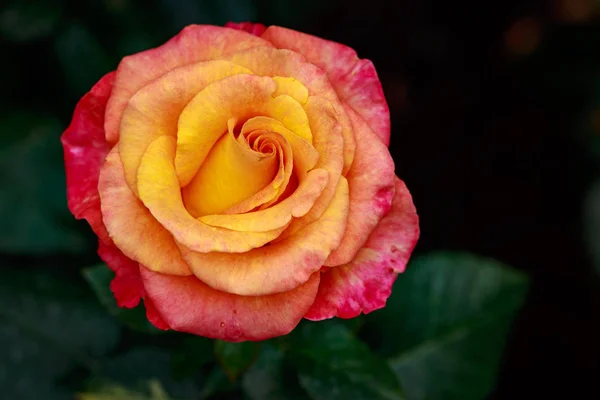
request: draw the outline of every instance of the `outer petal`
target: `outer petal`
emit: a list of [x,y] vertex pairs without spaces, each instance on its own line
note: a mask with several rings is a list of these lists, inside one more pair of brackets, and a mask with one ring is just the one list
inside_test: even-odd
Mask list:
[[355,51],[344,45],[281,27],[271,26],[261,36],[279,48],[293,50],[305,56],[308,61],[327,71],[331,82],[343,102],[347,103],[351,107],[365,120],[384,144],[389,145],[390,129],[389,111],[378,76],[371,61],[359,59]]
[[[149,321],[153,325],[157,328],[163,330],[167,330],[171,327],[167,324],[159,313],[151,299],[147,296],[144,300],[144,304],[146,309],[146,316]],[[144,268],[142,265],[140,268]]]
[[315,301],[304,318],[312,320],[321,320],[334,317],[349,318],[358,316],[361,312],[368,313],[385,306],[386,301],[390,294],[392,285],[398,273],[402,273],[419,237],[418,217],[409,192],[402,180],[396,179],[396,189],[390,213],[384,217],[372,233],[364,247],[358,252],[354,260],[349,264],[333,268],[322,274],[320,287]]
[[265,46],[272,47],[270,43],[258,37],[239,30],[207,25],[190,25],[162,46],[126,57],[122,60],[118,67],[115,80],[115,88],[107,107],[105,126],[107,142],[115,144],[119,136],[119,128],[122,115],[128,101],[135,92],[156,78],[177,67],[201,61],[213,60],[227,54],[257,46]]
[[378,140],[376,136],[366,124],[353,110],[346,106],[349,115],[356,133],[357,141],[357,150],[355,159],[347,177],[350,189],[350,209],[348,219],[348,225],[341,244],[329,257],[324,265],[333,266],[349,263],[353,259],[360,248],[364,245],[373,229],[377,226],[382,217],[388,213],[391,207],[395,189],[394,163],[386,146]]
[[111,72],[103,77],[78,103],[73,116],[72,122],[62,136],[61,141],[63,145],[66,170],[68,207],[77,219],[85,218],[99,238],[106,242],[110,242],[107,231],[102,221],[100,206],[100,200],[97,187],[100,172],[104,159],[110,148],[104,137],[104,114],[107,102],[111,92],[115,73]]
[[254,35],[259,36],[263,34],[266,29],[265,25],[259,23],[245,22],[237,23],[233,22],[229,22],[225,24],[225,28],[226,27],[247,32]]
[[139,303],[140,299],[144,297],[144,288],[140,276],[138,263],[126,257],[116,246],[99,241],[99,246],[98,253],[101,258],[116,274],[110,286],[119,307],[131,308],[136,307]]
[[319,273],[315,273],[305,284],[291,291],[267,296],[240,296],[219,291],[211,288],[194,277],[179,277],[160,274],[141,267],[141,274],[147,294],[164,320],[172,329],[202,336],[235,342],[250,340],[257,341],[287,334],[295,327],[313,302],[319,285]]
[[103,219],[110,235],[116,246],[130,258],[145,265],[150,269],[160,272],[178,275],[192,275],[191,271],[183,260],[173,238],[167,230],[161,226],[141,202],[133,194],[126,182],[119,154],[118,146],[115,146],[109,154],[101,171],[98,187],[102,201],[102,209]]

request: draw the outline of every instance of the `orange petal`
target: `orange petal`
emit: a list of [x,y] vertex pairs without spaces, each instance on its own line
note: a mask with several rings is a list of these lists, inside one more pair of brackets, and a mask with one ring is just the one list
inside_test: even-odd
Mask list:
[[227,61],[209,61],[196,63],[176,68],[157,79],[147,84],[131,97],[124,111],[120,130],[119,147],[127,182],[137,195],[136,181],[138,168],[142,157],[146,149],[151,142],[162,135],[177,136],[177,122],[182,111],[192,98],[208,84],[232,75],[249,72],[249,70]]
[[147,295],[165,321],[172,329],[201,336],[235,342],[250,340],[257,341],[287,334],[297,325],[314,300],[319,284],[320,276],[317,272],[304,284],[291,291],[267,296],[241,296],[215,290],[194,277],[179,277],[155,273],[142,267],[140,271]]
[[355,150],[355,140],[351,124],[345,112],[334,88],[331,84],[325,71],[317,66],[307,62],[304,56],[292,51],[263,47],[257,47],[228,55],[223,58],[247,68],[257,75],[266,76],[274,76],[294,78],[297,82],[301,82],[308,90],[309,94],[323,97],[329,101],[342,128],[342,133],[344,140],[344,149],[343,153],[344,161],[343,174],[347,172],[352,164]]
[[132,193],[124,178],[123,169],[119,156],[118,147],[113,147],[106,159],[100,173],[98,188],[100,194],[103,219],[110,236],[117,247],[129,258],[145,265],[154,271],[176,275],[190,275],[191,271],[182,259],[178,248],[169,232],[165,230],[136,197]]
[[306,282],[314,272],[319,270],[332,250],[339,246],[346,226],[348,211],[348,183],[343,176],[339,181],[334,198],[321,218],[295,234],[266,246],[241,254],[219,253],[198,253],[182,248],[182,255],[196,276],[213,288],[236,294],[257,296],[288,291]]
[[390,127],[389,109],[376,71],[371,61],[359,59],[355,51],[347,46],[289,29],[275,26],[271,26],[261,36],[279,48],[293,50],[305,56],[308,61],[327,71],[330,80],[339,96],[341,101],[347,104],[361,116],[385,145],[389,145]]
[[329,257],[324,265],[333,266],[348,263],[353,259],[359,249],[363,246],[372,230],[376,227],[382,217],[389,212],[394,194],[395,184],[394,163],[387,147],[381,142],[363,120],[347,105],[349,115],[358,138],[356,157],[347,177],[350,189],[350,208],[347,227],[341,245]]
[[264,232],[239,232],[221,228],[209,226],[193,218],[184,207],[178,180],[174,168],[173,161],[176,144],[175,138],[168,136],[161,136],[149,145],[143,157],[138,172],[138,186],[140,198],[153,215],[174,237],[176,241],[195,251],[204,252],[218,251],[231,252],[244,252],[263,245],[276,238],[285,227],[276,230]]
[[107,141],[112,144],[116,143],[118,139],[122,114],[130,98],[142,87],[166,73],[178,67],[202,61],[212,60],[231,53],[257,46],[264,46],[271,47],[270,43],[255,36],[241,31],[209,25],[190,25],[162,46],[123,58],[117,69],[114,88],[107,106],[105,128]]
[[291,195],[279,203],[268,208],[242,214],[230,214],[208,215],[199,218],[202,222],[212,226],[216,226],[239,231],[262,232],[279,228],[289,223],[293,217],[298,218],[306,214],[320,195],[327,184],[329,175],[327,171],[323,169],[315,169],[307,173],[305,178]]
[[240,74],[223,79],[209,85],[194,97],[185,108],[179,118],[175,164],[178,177],[182,187],[187,185],[192,179],[216,142],[227,129],[227,121],[232,117],[240,121],[259,115],[269,116],[280,121],[293,132],[311,142],[312,136],[307,116],[299,103],[290,96],[284,95],[273,98],[272,95],[278,87],[271,77],[260,77],[253,75]]

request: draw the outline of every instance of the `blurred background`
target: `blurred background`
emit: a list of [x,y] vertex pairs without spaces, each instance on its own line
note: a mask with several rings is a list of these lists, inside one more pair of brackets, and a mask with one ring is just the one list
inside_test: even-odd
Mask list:
[[[128,399],[384,399],[597,399],[600,365],[600,0],[504,0],[500,1],[368,0],[214,0],[51,0],[3,1],[0,11],[0,393],[8,400],[52,399]],[[118,311],[106,287],[111,277],[95,254],[95,238],[85,222],[75,221],[67,210],[60,135],[69,123],[76,103],[104,73],[115,69],[122,56],[160,45],[190,23],[224,24],[229,21],[252,21],[285,26],[346,44],[376,65],[393,115],[391,149],[399,176],[407,182],[421,218],[421,238],[407,273],[399,277],[387,309],[354,320],[302,325],[291,337],[262,344],[231,345],[173,333],[158,333],[145,323],[142,310]]]

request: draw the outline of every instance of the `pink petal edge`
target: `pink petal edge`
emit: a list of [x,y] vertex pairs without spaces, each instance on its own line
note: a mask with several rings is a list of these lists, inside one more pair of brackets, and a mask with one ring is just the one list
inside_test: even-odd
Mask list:
[[400,179],[396,178],[396,189],[391,211],[382,220],[372,233],[365,245],[357,254],[354,260],[348,264],[329,269],[321,273],[321,283],[315,301],[305,316],[306,319],[316,321],[334,317],[351,318],[358,316],[361,312],[368,313],[385,306],[387,299],[391,295],[392,286],[398,274],[403,272],[419,237],[418,216],[408,189]]

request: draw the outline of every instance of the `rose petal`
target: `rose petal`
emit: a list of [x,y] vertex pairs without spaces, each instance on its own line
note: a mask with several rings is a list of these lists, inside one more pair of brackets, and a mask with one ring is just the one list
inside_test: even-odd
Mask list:
[[245,22],[238,23],[232,22],[226,22],[225,27],[244,31],[254,35],[259,36],[263,34],[266,29],[265,25],[259,23]]
[[358,316],[361,312],[368,313],[385,306],[386,301],[391,293],[392,285],[398,273],[402,273],[419,237],[418,217],[410,193],[403,182],[396,178],[396,188],[391,210],[373,231],[364,247],[360,249],[353,261],[345,265],[332,268],[321,274],[321,284],[315,301],[305,318],[316,321],[334,317],[349,318]]
[[251,232],[262,232],[272,230],[286,225],[291,221],[292,217],[298,218],[304,216],[311,208],[316,200],[321,194],[324,188],[327,184],[329,175],[327,171],[323,169],[313,169],[307,174],[305,178],[291,195],[281,202],[268,208],[242,214],[230,214],[208,215],[199,218],[202,222],[212,226],[221,227],[233,230]]
[[138,263],[126,257],[117,247],[112,244],[107,244],[100,240],[99,243],[98,253],[101,259],[116,273],[110,285],[111,290],[115,297],[119,307],[130,308],[136,307],[139,303],[140,299],[145,295],[144,288],[140,276]]
[[144,86],[131,97],[123,113],[118,144],[125,172],[126,181],[137,195],[137,172],[142,157],[149,144],[158,137],[164,135],[176,136],[179,116],[185,107],[195,95],[209,84],[229,76],[250,72],[247,69],[227,61],[206,61],[192,64],[176,68]]
[[154,271],[177,275],[191,275],[192,273],[182,258],[178,248],[169,232],[165,229],[159,223],[134,195],[125,181],[122,164],[119,155],[119,150],[116,145],[110,152],[100,173],[98,188],[101,197],[103,220],[114,243],[129,258],[143,264]]
[[190,101],[181,114],[178,122],[177,147],[175,162],[175,166],[181,187],[186,186],[194,176],[217,140],[226,132],[228,120],[233,117],[240,121],[259,115],[269,116],[283,123],[287,128],[308,141],[312,143],[312,135],[307,116],[301,105],[291,97],[284,95],[273,98],[272,95],[278,87],[271,77],[261,77],[253,75],[241,74],[226,78],[208,85]]
[[343,176],[339,181],[335,195],[327,210],[320,219],[285,239],[274,242],[269,245],[240,254],[220,253],[198,253],[182,249],[182,254],[196,276],[213,288],[241,295],[264,295],[288,291],[304,283],[314,272],[319,270],[332,250],[339,246],[346,224],[348,212],[348,183]]
[[85,218],[101,241],[111,242],[102,220],[100,205],[100,200],[97,187],[100,170],[105,157],[108,153],[110,148],[104,137],[104,115],[106,104],[111,93],[115,73],[111,72],[99,80],[90,91],[77,104],[71,123],[62,136],[61,140],[64,150],[67,186],[68,208],[77,219]]
[[354,162],[347,176],[350,189],[350,208],[347,227],[341,245],[330,255],[325,264],[327,266],[334,266],[349,263],[355,256],[357,252],[365,243],[371,232],[377,225],[382,217],[389,212],[394,194],[395,186],[394,163],[387,147],[379,141],[373,132],[355,112],[347,106],[347,111],[356,133],[357,141],[357,150]]
[[115,88],[107,106],[105,125],[107,142],[113,144],[118,141],[121,118],[128,101],[137,91],[148,83],[177,67],[202,61],[213,60],[227,54],[257,46],[264,46],[271,47],[270,43],[256,36],[238,30],[208,25],[190,25],[185,28],[177,35],[161,46],[123,58],[116,71]]
[[[146,309],[146,316],[149,322],[154,326],[159,329],[164,330],[168,330],[170,327],[164,320],[156,308],[154,304],[150,298],[146,296],[144,300],[144,305]],[[144,268],[142,265],[140,268]]]
[[214,290],[194,277],[179,277],[160,274],[141,267],[140,271],[147,295],[165,321],[172,329],[206,337],[236,342],[248,340],[257,341],[287,334],[295,327],[313,302],[319,283],[319,274],[315,273],[305,284],[291,291],[267,296],[241,296]]
[[359,59],[355,51],[347,46],[289,29],[275,26],[270,26],[262,36],[278,48],[293,50],[305,56],[308,61],[327,71],[330,80],[339,96],[341,101],[346,103],[356,111],[366,122],[385,145],[389,145],[390,130],[389,109],[377,73],[371,61]]
[[154,216],[174,237],[176,241],[192,250],[202,252],[220,251],[231,252],[244,252],[263,245],[277,237],[287,227],[265,232],[239,232],[207,225],[198,220],[194,219],[184,207],[178,180],[174,169],[173,162],[176,143],[174,138],[169,136],[162,136],[151,143],[142,159],[138,173],[138,187],[141,200]]
[[[290,77],[303,84],[308,90],[310,95],[324,97],[333,109],[337,120],[341,127],[341,133],[343,137],[343,153],[344,161],[342,173],[346,173],[352,164],[355,150],[355,142],[354,135],[350,121],[344,110],[336,92],[329,80],[325,71],[310,63],[307,63],[305,57],[293,51],[262,47],[257,47],[222,57],[250,70],[255,74],[263,76],[280,77]],[[305,106],[304,102],[299,101]]]

